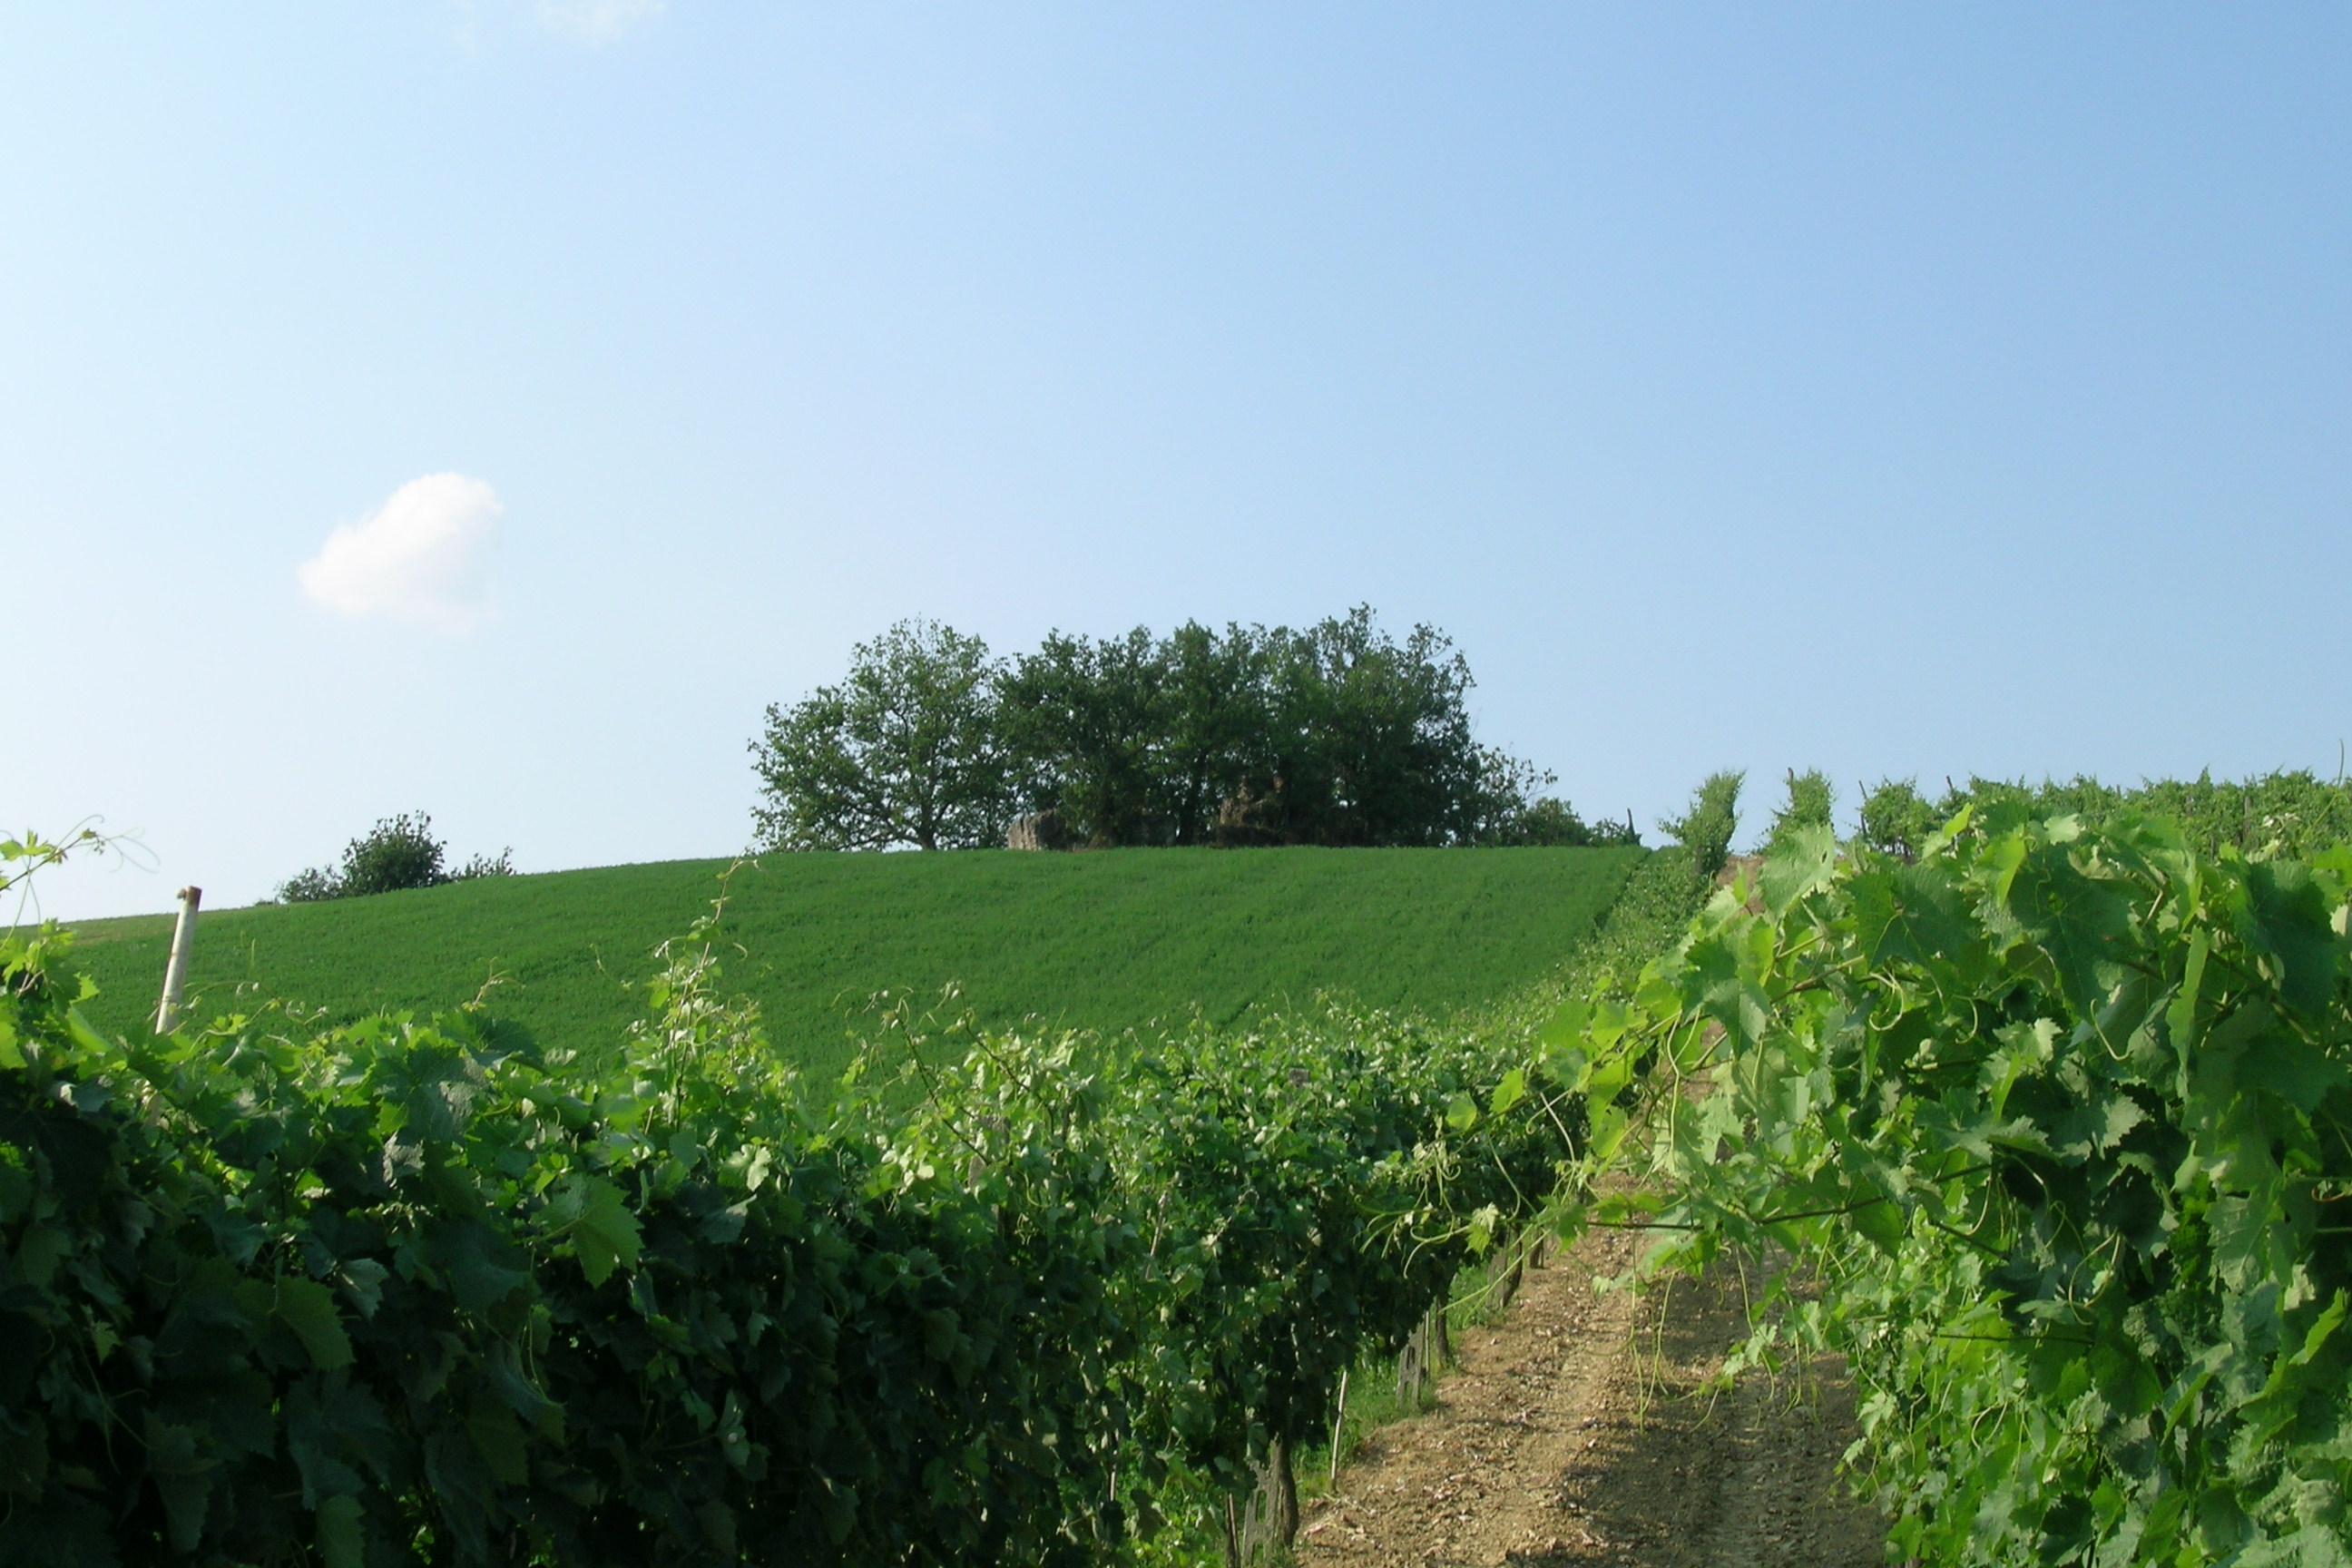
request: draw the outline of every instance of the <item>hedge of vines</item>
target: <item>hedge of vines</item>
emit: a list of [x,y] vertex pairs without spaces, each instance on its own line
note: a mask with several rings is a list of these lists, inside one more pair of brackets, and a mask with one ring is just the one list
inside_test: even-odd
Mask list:
[[2015,807],[1962,814],[1905,861],[1805,828],[1755,881],[1727,890],[1630,998],[1570,1005],[1554,1024],[1549,1063],[1556,1080],[1594,1097],[1592,1157],[1651,1176],[1654,1195],[1570,1215],[1647,1225],[1666,1239],[1659,1262],[1697,1266],[1725,1248],[1797,1260],[1780,1274],[1745,1359],[1769,1359],[1792,1342],[1849,1355],[1862,1394],[1862,1472],[1893,1518],[1893,1554],[1928,1563],[2335,1564],[2352,1554],[2352,852],[2337,847],[2302,860],[2194,853],[2176,826],[2122,815],[2098,826]]
[[1126,1058],[1072,1041],[978,1037],[953,1068],[883,1053],[841,1095],[810,1095],[781,1068],[749,1009],[723,999],[709,924],[670,952],[648,1021],[615,1048],[568,1053],[507,1034],[476,1008],[426,1021],[398,1014],[320,1032],[276,1009],[150,1040],[105,1040],[86,1024],[66,938],[48,931],[0,937],[0,1560],[15,1564],[570,1564],[1104,1563],[1148,1551],[1170,1490],[1246,1487],[1271,1448],[1328,1423],[1340,1369],[1398,1344],[1465,1259],[1545,1200],[1575,1124],[1572,1101],[1533,1092],[1498,1037],[1340,1011],[1249,1037],[1200,1031]]

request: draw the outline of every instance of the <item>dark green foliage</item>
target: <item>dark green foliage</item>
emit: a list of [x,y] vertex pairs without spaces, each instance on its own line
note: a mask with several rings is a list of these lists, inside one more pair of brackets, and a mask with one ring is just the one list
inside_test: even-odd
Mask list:
[[341,896],[340,880],[331,869],[325,868],[310,868],[299,872],[275,889],[275,900],[283,903],[306,903],[325,901]]
[[[14,1352],[0,1378],[0,1561],[20,1563],[603,1564],[1097,1563],[1124,1552],[1167,1479],[1232,1488],[1269,1441],[1326,1421],[1337,1369],[1396,1341],[1467,1260],[1540,1195],[1574,1108],[1530,1092],[1507,1040],[1343,1011],[1245,1039],[1200,1030],[1102,1079],[1084,1072],[1073,1041],[979,1037],[961,1067],[923,1068],[923,1050],[886,1047],[838,1102],[803,1100],[746,1006],[719,996],[711,923],[670,952],[648,1021],[600,1054],[542,1051],[469,1009],[425,1025],[394,1015],[312,1037],[273,1012],[139,1044],[102,1040],[78,1014],[81,988],[51,933],[0,940],[0,1321]],[[877,1069],[896,1053],[918,1095],[881,1093]]]
[[[515,1563],[1092,1560],[1122,1426],[1109,1373],[1129,1342],[1109,1290],[1135,1241],[1109,1213],[1106,1168],[1063,1142],[1084,1083],[1048,1052],[1016,1083],[977,1086],[898,1120],[853,1102],[826,1125],[806,1120],[749,1016],[712,997],[709,946],[685,949],[655,991],[662,1014],[608,1064],[541,1056],[467,1016],[380,1018],[296,1046],[267,1017],[139,1046],[108,1046],[74,1019],[72,983],[40,941],[8,939],[0,1015],[0,1216],[12,1260],[0,1300],[11,1345],[46,1347],[0,1394],[0,1426],[15,1435],[0,1560]],[[966,1169],[961,1151],[977,1132],[999,1137],[983,1170]]]
[[1565,1153],[1555,1110],[1528,1095],[1517,1030],[1436,1030],[1386,1016],[1334,1009],[1241,1036],[1199,1028],[1139,1058],[1120,1074],[1130,1100],[1123,1165],[1138,1219],[1156,1237],[1143,1278],[1157,1300],[1162,1356],[1150,1379],[1147,1430],[1189,1469],[1225,1490],[1244,1490],[1271,1441],[1297,1447],[1328,1435],[1341,1373],[1368,1353],[1393,1355],[1430,1305],[1444,1300],[1454,1275],[1502,1233],[1530,1219]]
[[[2044,816],[1991,796],[1901,859],[1809,827],[1760,868],[1760,912],[1737,891],[1717,897],[1678,950],[1652,968],[1628,1004],[1580,1016],[1554,1058],[1563,1085],[1591,1093],[1645,1062],[1638,1163],[1665,1183],[1654,1202],[1629,1206],[1668,1239],[1657,1260],[1698,1265],[1725,1247],[1799,1258],[1759,1302],[1756,1338],[1734,1365],[1826,1348],[1846,1355],[1862,1386],[1865,1472],[1892,1516],[1894,1554],[1936,1564],[2340,1563],[2352,1547],[2352,1260],[2337,1214],[2352,1186],[2352,850],[2339,846],[2302,861],[2201,853],[2175,825],[2130,812]],[[2078,783],[2069,805],[2107,808]]]
[[1692,804],[1684,816],[1661,823],[1661,828],[1691,853],[1693,877],[1701,886],[1711,885],[1725,866],[1738,828],[1738,800],[1744,780],[1743,771],[1725,770],[1709,774],[1694,794]]
[[[1239,701],[1253,691],[1245,680],[1225,691],[1205,683],[1196,694],[1211,705],[1205,712],[1179,717],[1182,693],[1173,681],[1174,646],[1156,643],[1148,629],[1139,627],[1123,637],[1101,640],[1050,633],[1037,652],[1015,658],[1001,680],[1002,724],[1026,808],[1056,812],[1082,842],[1098,847],[1171,842],[1205,843],[1214,807],[1206,798],[1226,768],[1220,729],[1203,721],[1240,714]],[[1192,755],[1169,756],[1169,733],[1181,722],[1191,733]],[[1245,667],[1251,651],[1242,647],[1235,656]],[[1199,637],[1187,637],[1185,647],[1200,647]]]
[[[745,950],[732,968],[737,985],[758,1001],[778,1050],[812,1075],[830,1079],[844,1067],[871,996],[886,991],[933,999],[951,982],[986,1028],[1015,1028],[1030,1018],[1108,1035],[1201,1014],[1226,1025],[1333,992],[1370,1006],[1441,1016],[1486,1004],[1533,982],[1585,938],[1642,855],[1633,850],[1524,850],[1503,854],[1295,849],[1234,855],[1205,849],[1113,851],[1089,854],[779,855],[742,866],[730,878],[730,937]],[[729,868],[709,860],[527,875],[326,904],[204,911],[190,978],[190,1016],[247,1007],[239,985],[325,1008],[337,1023],[390,1005],[430,1015],[472,999],[494,971],[509,978],[490,994],[496,1009],[547,1042],[571,1045],[618,1037],[641,1004],[632,985],[656,943],[692,922]],[[102,1028],[131,1032],[152,1014],[173,928],[168,914],[79,925],[78,954],[102,986],[87,1007]]]
[[1489,823],[1476,837],[1475,843],[1494,847],[1639,847],[1640,839],[1629,816],[1622,824],[1612,819],[1591,824],[1582,820],[1569,802],[1554,796],[1528,798],[1538,784],[1530,783],[1528,788],[1510,791]]
[[1221,633],[1190,623],[1164,640],[1139,627],[1114,640],[1051,635],[1036,654],[1015,660],[1003,680],[1003,721],[1029,805],[1057,810],[1091,845],[1304,844],[1349,847],[1475,842],[1488,821],[1524,804],[1524,767],[1472,742],[1465,701],[1471,681],[1466,664],[1441,632],[1417,626],[1402,645],[1378,626],[1368,606],[1305,629],[1230,626]]
[[1271,654],[1279,634],[1230,625],[1223,633],[1189,621],[1161,643],[1158,657],[1166,673],[1161,684],[1166,717],[1156,768],[1155,811],[1176,844],[1250,843],[1255,831],[1245,806],[1251,788],[1263,792],[1275,769]]
[[514,874],[510,848],[494,858],[478,854],[454,874],[446,869],[446,845],[431,835],[429,815],[420,811],[380,820],[369,832],[346,845],[339,868],[313,868],[299,873],[279,887],[276,896],[281,903],[306,903],[435,887],[452,881]]
[[854,649],[848,679],[839,687],[824,687],[793,707],[769,706],[763,735],[751,744],[764,801],[754,811],[760,848],[790,850],[971,847],[1000,843],[1010,814],[1006,769],[994,707],[995,669],[983,643],[937,623],[910,619]]
[[766,734],[753,744],[765,803],[756,810],[761,845],[803,849],[992,844],[1015,817],[1046,813],[1085,847],[1307,845],[1353,847],[1620,842],[1613,832],[1590,838],[1513,837],[1551,776],[1472,740],[1466,708],[1470,671],[1445,635],[1422,625],[1399,643],[1361,607],[1305,629],[1184,625],[1164,638],[1143,627],[1102,639],[1053,632],[1036,651],[994,665],[979,642],[929,623],[907,623],[857,651],[850,681],[788,709],[770,708]]
[[1580,818],[1569,803],[1552,796],[1537,799],[1490,830],[1481,841],[1495,847],[1580,847],[1592,843],[1592,829]]
[[1428,845],[1470,842],[1493,806],[1487,797],[1494,764],[1472,741],[1465,700],[1472,682],[1466,662],[1443,633],[1418,625],[1401,646],[1377,626],[1367,606],[1344,616],[1326,620],[1303,633],[1280,635],[1272,657],[1275,756],[1258,795],[1261,820],[1281,841],[1330,846]]
[[421,811],[380,820],[370,832],[351,843],[344,851],[337,889],[338,896],[355,897],[436,885],[446,879],[444,845],[431,836],[429,816]]
[[1801,774],[1790,769],[1786,777],[1787,798],[1773,818],[1763,851],[1769,855],[1793,846],[1801,829],[1834,827],[1834,792],[1826,775],[1819,770],[1810,770]]

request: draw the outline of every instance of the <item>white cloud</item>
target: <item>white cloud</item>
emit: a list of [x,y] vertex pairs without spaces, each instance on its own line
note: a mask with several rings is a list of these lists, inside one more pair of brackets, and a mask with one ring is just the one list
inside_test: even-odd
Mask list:
[[564,34],[585,45],[599,45],[617,39],[636,24],[660,15],[665,9],[665,0],[533,0],[533,16],[541,26]]
[[316,557],[299,565],[297,574],[306,597],[346,617],[421,622],[450,635],[462,635],[497,617],[487,580],[487,553],[503,508],[489,484],[455,472],[424,476],[402,486],[375,511],[356,524],[337,525]]

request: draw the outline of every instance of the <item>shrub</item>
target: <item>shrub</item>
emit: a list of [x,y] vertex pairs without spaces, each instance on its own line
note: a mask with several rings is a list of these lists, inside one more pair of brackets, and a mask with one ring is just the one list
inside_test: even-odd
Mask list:
[[450,880],[463,880],[516,875],[516,869],[512,863],[512,849],[509,846],[494,858],[478,852],[450,876]]
[[379,820],[369,832],[352,840],[345,847],[339,868],[313,868],[299,873],[277,889],[278,900],[289,903],[317,901],[441,885],[453,880],[514,874],[510,847],[494,858],[478,853],[454,874],[446,869],[446,847],[431,834],[429,815],[420,810]]
[[322,868],[311,868],[298,873],[278,887],[274,895],[278,902],[296,903],[331,900],[342,895],[340,881],[331,870]]
[[1496,831],[1489,842],[1507,846],[1544,846],[1580,847],[1591,843],[1592,832],[1566,800],[1547,796],[1535,801]]
[[1555,796],[1522,801],[1498,814],[1498,818],[1475,840],[1480,844],[1501,847],[1640,847],[1640,838],[1629,817],[1624,823],[1607,818],[1594,824],[1583,820],[1570,803]]
[[444,868],[446,847],[431,836],[429,816],[421,811],[380,820],[368,833],[351,842],[343,853],[339,886],[340,896],[359,896],[439,885],[448,879]]

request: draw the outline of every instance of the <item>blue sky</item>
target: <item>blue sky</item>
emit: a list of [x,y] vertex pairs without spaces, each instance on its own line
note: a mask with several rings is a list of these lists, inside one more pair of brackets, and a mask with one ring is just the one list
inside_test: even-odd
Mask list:
[[1885,774],[2334,771],[2351,726],[2352,11],[2315,6],[950,6],[389,3],[17,7],[0,17],[0,531],[12,569],[13,699],[0,756],[0,816],[52,833],[91,816],[140,837],[133,861],[51,873],[41,906],[65,918],[165,907],[183,881],[243,903],[389,813],[424,807],[459,855],[511,845],[525,869],[729,853],[746,842],[760,710],[839,674],[851,643],[922,614],[1017,650],[1048,630],[1313,619],[1358,603],[1450,630],[1472,661],[1482,735],[1547,766],[1588,813],[1665,814],[1710,767],[1826,767],[1842,784]]

